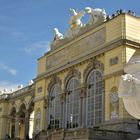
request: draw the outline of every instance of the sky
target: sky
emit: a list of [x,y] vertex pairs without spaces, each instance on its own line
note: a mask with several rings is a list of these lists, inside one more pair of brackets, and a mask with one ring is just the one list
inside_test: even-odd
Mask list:
[[37,59],[40,57],[50,49],[50,43],[53,39],[54,35],[53,32],[53,28],[57,27],[63,35],[69,29],[69,22],[70,16],[69,9],[72,8],[79,10],[84,10],[85,7],[100,8],[104,8],[109,15],[113,14],[116,10],[121,9],[127,10],[131,9],[133,11],[138,15],[140,15],[140,7],[139,9],[140,1],[138,0],[0,0],[0,90],[6,88],[10,89],[11,88],[16,88],[19,84],[23,84],[25,87],[28,83],[28,81],[35,78],[37,74]]

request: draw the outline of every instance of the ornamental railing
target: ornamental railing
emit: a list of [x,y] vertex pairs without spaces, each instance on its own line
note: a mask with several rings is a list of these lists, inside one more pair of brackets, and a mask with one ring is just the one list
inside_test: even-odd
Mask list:
[[4,100],[8,98],[9,96],[9,94],[3,94],[1,95],[0,96],[0,100]]
[[0,95],[0,100],[6,100],[11,98],[15,98],[16,97],[27,93],[31,93],[32,94],[33,93],[35,89],[35,85],[34,84],[29,86],[28,86],[21,89],[17,89],[17,90],[11,93],[4,93]]

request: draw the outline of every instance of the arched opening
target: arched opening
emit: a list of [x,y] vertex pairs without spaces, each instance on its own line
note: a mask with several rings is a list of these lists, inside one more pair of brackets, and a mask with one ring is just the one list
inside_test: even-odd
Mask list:
[[15,107],[12,108],[10,114],[11,118],[10,116],[10,131],[9,133],[12,139],[16,138],[23,139],[28,135],[31,139],[32,138],[34,121],[34,104],[32,101],[29,105],[28,111],[24,103],[20,105],[19,111],[17,112]]
[[59,84],[54,84],[51,89],[49,95],[50,100],[49,101],[49,127],[48,125],[49,129],[55,129],[60,128],[61,123],[60,120],[61,120],[60,115],[61,111],[60,106],[61,108],[60,99],[60,92],[61,92]]
[[75,128],[79,126],[80,120],[79,121],[80,117],[80,99],[79,92],[80,92],[78,88],[79,88],[79,83],[80,85],[78,78],[76,77],[72,77],[68,82],[66,86],[67,93],[66,98],[66,127],[69,128]]
[[87,87],[86,92],[87,96],[86,94],[86,122],[87,127],[93,127],[102,122],[103,118],[103,78],[102,74],[99,69],[95,69],[90,72],[89,73],[87,77],[86,83]]
[[34,120],[34,104],[35,103],[31,102],[29,108],[29,119],[28,123],[27,134],[29,137],[30,138],[34,137],[33,136]]
[[25,135],[25,122],[26,118],[25,115],[26,111],[26,107],[25,104],[23,104],[20,106],[19,113],[19,135],[18,135],[20,139],[24,139]]

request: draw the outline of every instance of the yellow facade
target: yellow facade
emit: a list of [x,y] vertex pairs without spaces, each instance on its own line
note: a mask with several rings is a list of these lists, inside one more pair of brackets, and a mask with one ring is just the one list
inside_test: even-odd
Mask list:
[[[103,75],[103,109],[103,118],[102,123],[98,125],[99,128],[107,130],[121,131],[128,132],[128,131],[125,127],[129,127],[132,132],[137,131],[137,125],[136,120],[129,115],[126,111],[123,104],[122,100],[120,98],[117,104],[116,111],[118,116],[113,120],[113,111],[114,107],[111,101],[111,97],[112,93],[116,93],[119,86],[119,82],[120,76],[124,74],[124,66],[132,57],[136,55],[140,55],[139,42],[140,44],[140,19],[131,15],[123,13],[105,22],[99,26],[95,27],[86,27],[86,32],[84,29],[78,35],[71,39],[62,41],[57,44],[56,43],[56,47],[38,59],[38,69],[37,76],[34,82],[34,84],[15,92],[11,94],[8,98],[1,94],[0,101],[0,140],[4,139],[6,133],[11,133],[11,119],[15,119],[15,115],[19,113],[21,118],[23,117],[23,124],[19,122],[20,124],[19,136],[22,140],[25,136],[26,130],[25,123],[26,114],[34,110],[34,127],[33,134],[34,138],[35,138],[44,134],[43,132],[47,130],[49,118],[48,114],[50,97],[50,91],[52,86],[56,83],[60,83],[61,92],[59,96],[61,104],[64,105],[65,103],[66,91],[66,87],[69,79],[75,75],[77,76],[80,83],[79,88],[81,92],[79,97],[84,105],[83,100],[86,100],[86,88],[87,90],[86,80],[88,75],[91,70],[98,69],[102,71]],[[86,117],[86,113],[83,108],[80,122],[80,126],[79,131],[83,131],[80,129],[82,128],[86,129],[83,125],[84,113]],[[59,131],[55,130],[53,136],[52,134],[51,139],[55,140],[55,134],[60,135],[57,133],[63,134]],[[78,135],[77,129],[74,135]],[[62,112],[63,116],[66,112]],[[64,117],[61,116],[63,122]],[[47,136],[47,131],[45,134],[46,138]],[[88,127],[86,131],[89,131]],[[123,121],[125,125],[122,124]],[[131,123],[133,125],[131,128]],[[13,118],[10,117],[13,115]]]

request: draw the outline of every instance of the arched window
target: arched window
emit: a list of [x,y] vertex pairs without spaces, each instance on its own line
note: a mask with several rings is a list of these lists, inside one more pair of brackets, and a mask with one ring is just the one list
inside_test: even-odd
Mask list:
[[67,87],[67,93],[68,91],[66,98],[66,127],[69,128],[74,128],[79,126],[79,114],[80,110],[79,106],[80,108],[79,103],[80,99],[79,94],[79,88],[78,90],[79,83],[78,79],[76,77],[72,77],[68,82],[66,89]]
[[87,117],[86,115],[86,121],[87,127],[92,127],[102,122],[103,114],[103,101],[102,103],[103,94],[102,96],[103,90],[103,82],[102,73],[98,70],[92,70],[89,74],[87,78],[86,85],[87,83],[87,91],[86,106],[87,114],[86,112]]
[[49,106],[49,125],[50,129],[52,129],[59,128],[60,126],[60,112],[61,114],[60,107],[60,97],[59,95],[61,91],[60,88],[59,84],[55,84],[51,89],[49,95],[50,95]]

